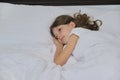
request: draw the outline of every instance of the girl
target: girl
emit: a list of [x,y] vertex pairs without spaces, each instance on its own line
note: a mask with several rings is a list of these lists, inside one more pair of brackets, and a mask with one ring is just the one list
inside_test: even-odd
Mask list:
[[[54,57],[54,64],[55,62],[58,66],[59,65],[63,66],[67,61],[71,55],[76,56],[74,57],[78,60],[80,60],[80,56],[83,51],[84,50],[90,46],[94,44],[89,44],[91,45],[88,44],[92,42],[89,42],[89,40],[83,39],[82,39],[84,34],[90,34],[87,32],[93,31],[97,31],[99,30],[99,26],[103,25],[101,24],[103,23],[99,20],[91,20],[90,16],[89,16],[86,14],[76,13],[72,16],[74,17],[67,15],[62,15],[58,16],[50,27],[50,32],[53,38],[54,44],[56,45],[56,49]],[[83,43],[84,40],[87,42]],[[94,43],[94,40],[92,40],[93,42]],[[80,53],[79,54],[79,55],[76,54]]]

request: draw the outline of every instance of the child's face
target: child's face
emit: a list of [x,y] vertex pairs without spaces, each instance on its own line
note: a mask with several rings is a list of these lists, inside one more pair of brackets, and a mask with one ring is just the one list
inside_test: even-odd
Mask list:
[[57,38],[59,42],[63,44],[66,44],[68,37],[71,31],[74,27],[74,25],[70,23],[69,24],[61,25],[54,28],[53,29],[53,35],[54,33],[56,40]]

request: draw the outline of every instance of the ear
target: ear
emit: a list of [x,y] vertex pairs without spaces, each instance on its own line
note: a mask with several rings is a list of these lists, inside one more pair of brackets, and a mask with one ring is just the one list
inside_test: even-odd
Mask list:
[[75,27],[75,23],[72,21],[68,24],[72,27]]

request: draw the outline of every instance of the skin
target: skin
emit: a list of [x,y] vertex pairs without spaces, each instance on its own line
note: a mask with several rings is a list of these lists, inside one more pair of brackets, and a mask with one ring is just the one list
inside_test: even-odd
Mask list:
[[[55,38],[53,38],[54,44],[56,45],[56,49],[54,57],[54,63],[58,64],[56,65],[61,65],[62,66],[66,63],[73,51],[76,45],[79,38],[77,35],[73,34],[69,36],[69,35],[71,31],[75,26],[75,23],[74,22],[70,22],[69,24],[57,26],[58,27],[53,28],[53,33],[55,36]],[[64,48],[64,43],[66,45]]]

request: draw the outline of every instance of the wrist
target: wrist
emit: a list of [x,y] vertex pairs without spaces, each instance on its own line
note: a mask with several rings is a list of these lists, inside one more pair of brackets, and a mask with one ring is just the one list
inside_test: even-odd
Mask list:
[[57,48],[63,48],[63,44],[58,44],[60,45],[56,45]]

